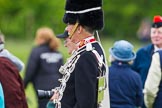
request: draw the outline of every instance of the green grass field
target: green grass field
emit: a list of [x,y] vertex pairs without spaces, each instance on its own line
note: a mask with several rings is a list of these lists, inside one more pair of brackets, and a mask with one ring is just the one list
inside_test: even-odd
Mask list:
[[[6,48],[12,53],[18,57],[26,64],[28,59],[28,57],[32,48],[33,44],[33,40],[20,40],[6,39]],[[26,90],[25,90],[28,102],[29,108],[37,108],[37,102],[35,93],[33,92],[33,88],[32,84],[29,84]],[[108,49],[112,46],[115,41],[116,40],[110,39],[102,39],[102,43],[103,47],[105,50],[107,57],[107,59],[109,55],[108,53]],[[67,50],[62,44],[59,50],[60,50],[61,54],[62,53],[64,57],[64,61],[66,61],[66,59],[69,55],[67,54]],[[131,40],[129,40],[134,46],[135,47],[135,51],[140,47],[143,45],[143,44],[137,41]],[[21,72],[21,75],[23,79],[24,73],[25,72]]]

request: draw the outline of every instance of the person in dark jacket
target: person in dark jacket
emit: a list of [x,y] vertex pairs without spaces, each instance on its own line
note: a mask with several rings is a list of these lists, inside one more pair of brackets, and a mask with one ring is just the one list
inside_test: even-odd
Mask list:
[[154,52],[155,50],[155,52],[152,57],[152,60],[148,73],[144,88],[144,96],[145,104],[147,107],[148,108],[161,108],[162,104],[162,74],[162,70],[161,72],[162,68],[162,17],[160,16],[155,16],[154,19],[156,23],[154,24],[156,27],[151,29],[152,37],[155,44],[156,42],[156,45],[154,45],[155,49]]
[[123,40],[121,40],[116,42],[115,42],[113,47],[108,51],[110,51],[111,65],[109,68],[109,80],[110,98],[110,104],[111,108],[130,108],[141,107],[142,105],[143,100],[142,87],[142,82],[140,77],[137,72],[136,72],[132,70],[130,65],[134,59],[135,59],[136,55],[133,51],[133,45],[127,41]]
[[148,72],[152,59],[152,57],[153,53],[157,51],[162,48],[162,34],[160,30],[158,29],[162,27],[162,17],[158,15],[157,15],[155,16],[154,16],[152,25],[151,30],[151,39],[152,43],[146,46],[141,48],[138,50],[136,56],[137,54],[136,60],[135,58],[134,62],[132,66],[132,69],[136,71],[140,74],[142,80],[143,86],[144,88],[145,81],[147,77]]
[[[152,43],[139,49],[136,54],[137,56],[132,66],[132,69],[136,71],[140,74],[142,81],[143,88],[144,88],[145,82],[147,77],[148,71],[150,67],[152,59],[152,55],[159,50],[162,49],[162,31],[161,33],[160,29],[162,26],[162,17],[160,15],[156,15],[155,17],[154,15],[152,26],[150,31],[151,33],[150,32],[151,37],[151,41]],[[146,108],[143,104],[143,107],[141,108]]]
[[3,57],[0,57],[0,81],[2,85],[4,94],[5,106],[5,108],[28,108],[26,98],[25,96],[24,85],[20,75],[19,76],[19,71],[15,64],[7,58]]
[[[102,6],[102,0],[67,0],[66,3],[66,7],[65,5],[66,12],[63,19],[67,26],[65,30],[64,34],[57,36],[60,38],[64,38],[65,40],[65,45],[68,49],[68,51],[71,55],[70,57],[64,65],[64,66],[60,68],[60,70],[63,74],[63,76],[61,80],[61,85],[60,87],[55,89],[54,92],[55,92],[51,99],[55,104],[59,106],[61,105],[61,108],[98,108],[103,99],[103,95],[101,95],[101,91],[103,93],[106,84],[105,83],[105,74],[107,71],[107,66],[104,51],[101,46],[95,38],[94,36],[96,30],[101,30],[103,27],[103,14],[101,6]],[[109,106],[109,100],[107,100],[107,108],[111,108]],[[100,81],[102,82],[100,86]]]
[[[33,85],[36,92],[38,89],[43,90],[50,90],[54,88],[59,85],[59,81],[58,80],[61,76],[61,75],[58,70],[63,63],[63,59],[62,55],[58,50],[59,45],[59,41],[55,36],[52,30],[53,29],[51,29],[47,27],[42,27],[44,28],[39,28],[36,33],[36,39],[35,37],[36,47],[33,48],[29,58],[27,66],[24,80],[25,88],[26,88],[30,81]],[[42,100],[38,100],[38,108],[45,108],[48,101],[48,99],[40,99]]]

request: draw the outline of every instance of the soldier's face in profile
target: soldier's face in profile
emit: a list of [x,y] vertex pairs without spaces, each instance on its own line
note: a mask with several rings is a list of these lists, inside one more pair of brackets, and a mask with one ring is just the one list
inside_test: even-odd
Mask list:
[[78,39],[80,32],[79,34],[78,29],[80,26],[78,24],[77,26],[74,24],[68,24],[66,28],[65,27],[66,32],[67,30],[68,32],[69,37],[67,38],[71,39],[72,42],[77,43],[79,41],[79,37]]
[[68,35],[72,35],[70,34],[74,26],[75,25],[70,24],[69,23],[65,29],[67,32],[68,30]]
[[[64,46],[68,48],[68,53],[71,54],[73,54],[71,53],[77,49],[77,44],[80,40],[78,37],[78,33],[79,35],[78,30],[79,26],[78,25],[76,29],[75,26],[76,25],[70,24],[69,23],[65,29],[67,32],[68,30],[68,33],[69,37],[65,39]],[[73,34],[70,34],[71,33]]]

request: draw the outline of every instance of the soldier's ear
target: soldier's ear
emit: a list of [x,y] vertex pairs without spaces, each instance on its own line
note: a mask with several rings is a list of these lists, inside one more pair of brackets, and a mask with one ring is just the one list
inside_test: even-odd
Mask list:
[[80,34],[83,30],[83,28],[80,24],[77,29],[78,34]]

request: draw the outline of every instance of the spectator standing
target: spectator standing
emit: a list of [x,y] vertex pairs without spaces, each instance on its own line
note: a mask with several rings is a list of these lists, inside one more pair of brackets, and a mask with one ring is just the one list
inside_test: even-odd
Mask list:
[[[54,88],[59,85],[58,79],[59,79],[61,74],[59,73],[59,69],[63,62],[62,54],[58,51],[59,45],[59,41],[55,36],[55,35],[51,28],[45,27],[41,28],[39,28],[36,33],[35,41],[36,45],[32,50],[32,51],[28,60],[28,62],[26,70],[24,82],[25,84],[25,89],[29,83],[30,82],[33,84],[35,92],[39,89],[44,90],[50,90]],[[41,99],[43,100],[38,100],[38,108],[45,108],[48,101],[48,99]]]
[[110,98],[110,104],[111,108],[130,108],[141,107],[142,105],[143,100],[142,87],[142,82],[140,77],[138,73],[132,70],[130,65],[135,58],[136,56],[134,52],[133,51],[133,45],[127,41],[123,40],[121,40],[116,42],[115,42],[113,47],[108,51],[110,51],[110,55],[111,65],[109,68],[109,80]]
[[[155,15],[157,16],[154,16],[152,25],[151,30],[151,41],[152,43],[144,47],[140,48],[137,52],[137,56],[135,60],[134,59],[134,63],[132,67],[132,68],[140,74],[142,81],[143,85],[143,89],[144,87],[145,81],[147,77],[148,71],[149,70],[152,59],[152,57],[153,53],[161,49],[162,47],[162,30],[161,32],[162,24],[162,17],[159,15]],[[145,106],[142,107],[145,108]]]
[[132,68],[140,74],[142,80],[143,86],[144,88],[145,81],[147,77],[148,72],[152,59],[152,57],[153,53],[157,51],[162,48],[161,43],[162,45],[162,32],[160,30],[162,26],[162,17],[158,15],[156,16],[154,16],[153,23],[151,29],[151,39],[152,43],[146,46],[141,48],[138,50],[136,55],[137,55],[136,59],[134,61]]
[[4,43],[5,41],[4,36],[1,32],[0,37],[0,81],[3,88],[4,97],[5,103],[5,107],[8,108],[26,108],[28,107],[27,104],[25,95],[24,86],[23,82],[19,73],[24,67],[24,63],[18,58],[12,54],[6,49],[3,47],[5,46]]
[[[144,90],[144,96],[145,104],[147,108],[161,108],[162,104],[162,70],[161,72],[162,68],[162,50],[160,49],[158,51],[153,54],[152,59],[151,65],[149,69],[148,75],[145,83]],[[152,32],[155,32],[162,33],[162,27],[158,27],[160,28],[153,29]],[[158,46],[160,48],[162,48],[162,42],[159,43]],[[161,41],[162,41],[162,39],[161,38]],[[159,22],[158,24],[160,24]],[[159,39],[160,42],[160,38]],[[161,23],[162,25],[162,22]],[[162,35],[161,37],[162,38]]]

